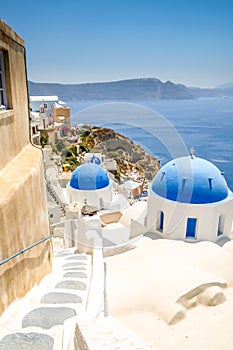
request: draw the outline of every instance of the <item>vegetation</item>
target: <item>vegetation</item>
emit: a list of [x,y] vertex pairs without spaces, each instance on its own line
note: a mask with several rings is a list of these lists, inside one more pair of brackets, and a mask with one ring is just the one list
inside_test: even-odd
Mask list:
[[120,172],[118,172],[115,174],[115,177],[119,182],[121,178],[121,176]]
[[57,141],[56,139],[55,146],[57,150],[57,151],[61,152],[65,147],[65,143],[63,139],[58,139]]
[[49,139],[47,132],[42,132],[41,130],[40,135],[40,143],[43,149],[48,143],[48,139]]
[[[67,164],[67,169],[73,170],[83,162],[83,157],[84,153],[93,152],[99,152],[105,154],[105,158],[110,158],[116,160],[117,166],[117,171],[115,175],[116,180],[120,181],[121,174],[125,174],[127,177],[133,170],[137,172],[141,178],[151,179],[159,169],[159,163],[154,157],[144,153],[145,152],[140,145],[136,145],[130,140],[117,133],[115,133],[112,129],[93,127],[89,129],[77,129],[77,134],[79,137],[79,142],[78,146],[71,143],[64,137],[59,139],[53,144],[51,145],[54,153],[61,155],[63,165]],[[41,143],[43,148],[48,142],[48,135],[41,133]],[[115,140],[115,142],[107,142],[110,140]],[[134,157],[130,156],[132,153]]]

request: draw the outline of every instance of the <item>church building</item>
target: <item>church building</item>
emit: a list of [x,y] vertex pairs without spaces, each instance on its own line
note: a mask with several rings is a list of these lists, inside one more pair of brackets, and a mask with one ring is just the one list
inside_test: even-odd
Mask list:
[[223,173],[214,165],[209,161],[196,157],[192,153],[190,156],[182,157],[171,161],[164,165],[156,175],[153,181],[150,195],[148,201],[147,226],[148,232],[153,232],[158,234],[165,238],[178,239],[190,242],[201,241],[206,240],[216,242],[221,239],[229,236],[232,230],[233,216],[233,194],[228,187]]

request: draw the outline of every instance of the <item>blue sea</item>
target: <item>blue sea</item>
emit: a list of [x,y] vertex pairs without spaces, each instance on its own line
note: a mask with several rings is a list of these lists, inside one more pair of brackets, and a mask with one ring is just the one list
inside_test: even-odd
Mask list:
[[93,125],[109,127],[123,134],[131,139],[136,143],[140,144],[149,152],[158,158],[162,166],[171,159],[188,154],[191,147],[195,149],[195,156],[207,159],[215,164],[220,170],[224,172],[229,187],[233,190],[233,98],[226,99],[208,99],[186,100],[128,101],[89,101],[85,100],[70,101],[66,101],[71,108],[71,122],[75,125],[85,123]]

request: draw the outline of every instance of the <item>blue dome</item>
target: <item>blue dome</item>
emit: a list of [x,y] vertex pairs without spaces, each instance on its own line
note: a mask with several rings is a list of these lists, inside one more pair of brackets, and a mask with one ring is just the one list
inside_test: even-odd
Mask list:
[[107,172],[101,166],[91,163],[86,163],[76,168],[72,175],[70,182],[70,186],[73,188],[81,190],[95,190],[104,188],[108,186],[109,184],[109,178]]
[[228,195],[228,189],[227,184],[223,175],[217,167],[211,163],[203,159],[189,156],[190,157],[184,157],[178,158],[169,162],[161,168],[154,178],[152,185],[152,192],[167,199],[183,203],[204,204],[217,202],[225,199]]
[[90,158],[89,162],[92,163],[99,165],[101,164],[101,160],[96,156],[94,155]]

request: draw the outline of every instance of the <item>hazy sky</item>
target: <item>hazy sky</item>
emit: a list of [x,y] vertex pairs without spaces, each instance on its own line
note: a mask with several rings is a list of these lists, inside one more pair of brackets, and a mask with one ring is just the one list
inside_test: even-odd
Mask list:
[[176,83],[183,83],[190,86],[212,87],[225,82],[233,81],[233,0],[56,0],[27,1],[23,0],[1,0],[0,11],[0,17],[19,34],[24,38],[27,50],[28,78],[33,81],[44,82],[79,83],[83,82],[106,81],[142,77],[156,77],[163,81],[170,80]]

